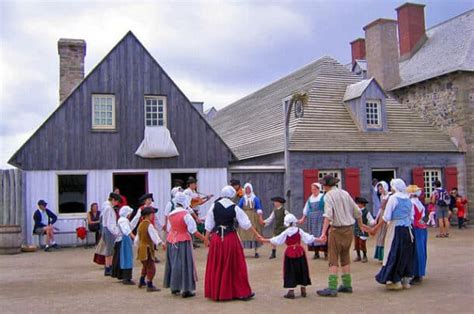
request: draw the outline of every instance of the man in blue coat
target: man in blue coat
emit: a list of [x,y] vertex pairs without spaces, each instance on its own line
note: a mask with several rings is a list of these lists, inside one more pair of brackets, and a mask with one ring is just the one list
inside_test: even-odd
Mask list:
[[38,201],[38,208],[35,212],[33,217],[34,219],[34,223],[33,234],[46,234],[46,242],[45,251],[49,251],[51,247],[58,248],[58,246],[54,240],[54,230],[53,225],[57,220],[57,216],[53,212],[46,208],[47,204],[44,200]]

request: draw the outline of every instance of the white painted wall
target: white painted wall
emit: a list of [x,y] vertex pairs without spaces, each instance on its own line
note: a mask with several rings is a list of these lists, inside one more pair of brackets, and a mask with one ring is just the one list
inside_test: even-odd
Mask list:
[[[214,199],[218,197],[221,189],[227,182],[227,168],[207,168],[205,169],[141,169],[68,171],[25,171],[25,203],[27,234],[27,243],[31,244],[36,242],[32,235],[33,221],[33,214],[36,209],[38,200],[43,199],[48,203],[48,208],[57,214],[58,206],[58,197],[57,174],[87,174],[87,200],[88,208],[91,203],[95,202],[99,203],[99,207],[107,198],[113,187],[113,174],[122,172],[129,173],[137,172],[141,173],[148,172],[148,188],[149,192],[154,194],[155,204],[158,208],[164,208],[170,197],[170,191],[171,173],[181,172],[190,173],[197,173],[198,185],[198,190],[205,194],[215,194]],[[68,214],[58,216],[58,222],[54,225],[62,231],[72,231],[81,226],[85,226],[85,222],[86,214]],[[74,233],[69,235],[57,235],[57,241],[59,245],[73,245],[79,243]],[[201,207],[201,217],[204,218],[212,202],[212,200]],[[93,238],[90,234],[89,242],[93,243]]]

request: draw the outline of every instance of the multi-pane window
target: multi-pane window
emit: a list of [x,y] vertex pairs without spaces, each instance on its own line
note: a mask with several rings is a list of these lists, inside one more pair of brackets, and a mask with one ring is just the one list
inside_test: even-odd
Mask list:
[[366,103],[366,118],[367,128],[380,128],[381,126],[381,110],[380,101],[378,100],[367,100]]
[[145,126],[166,126],[166,97],[160,96],[146,96],[145,99]]
[[337,184],[336,186],[339,188],[343,187],[342,186],[342,180],[341,171],[337,170],[319,170],[318,174],[318,178],[321,179],[325,176],[328,175],[330,175],[340,180]]
[[59,204],[58,212],[61,214],[86,213],[86,201],[87,189],[87,175],[58,175],[58,206]]
[[92,129],[115,129],[115,99],[114,95],[92,95]]
[[439,169],[425,169],[424,172],[424,186],[425,196],[426,198],[430,198],[432,194],[432,193],[435,189],[434,182],[438,180],[441,181],[441,170]]

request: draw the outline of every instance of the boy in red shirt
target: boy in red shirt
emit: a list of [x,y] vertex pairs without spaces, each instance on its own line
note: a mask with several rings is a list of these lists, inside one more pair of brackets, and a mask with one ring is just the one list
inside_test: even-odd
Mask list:
[[466,228],[466,227],[464,224],[466,212],[467,199],[462,197],[458,195],[456,198],[456,203],[458,222],[458,227],[459,229]]

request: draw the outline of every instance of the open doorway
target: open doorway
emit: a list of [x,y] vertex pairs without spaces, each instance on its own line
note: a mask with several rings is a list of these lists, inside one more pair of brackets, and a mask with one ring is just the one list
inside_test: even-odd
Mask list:
[[390,186],[390,181],[395,178],[396,178],[396,170],[394,169],[373,169],[372,172],[372,180],[376,179],[378,182],[383,181],[387,182]]
[[148,173],[113,173],[113,186],[120,189],[121,195],[123,195],[127,198],[128,204],[131,208],[137,209],[140,205],[138,200],[143,194],[147,193],[148,187],[147,181]]
[[[177,186],[177,182],[180,182],[180,183],[179,185],[184,189],[188,188],[187,187],[186,183],[189,177],[193,176],[196,180],[197,178],[197,173],[171,173],[171,177],[170,188]],[[183,182],[181,184],[180,180]]]

